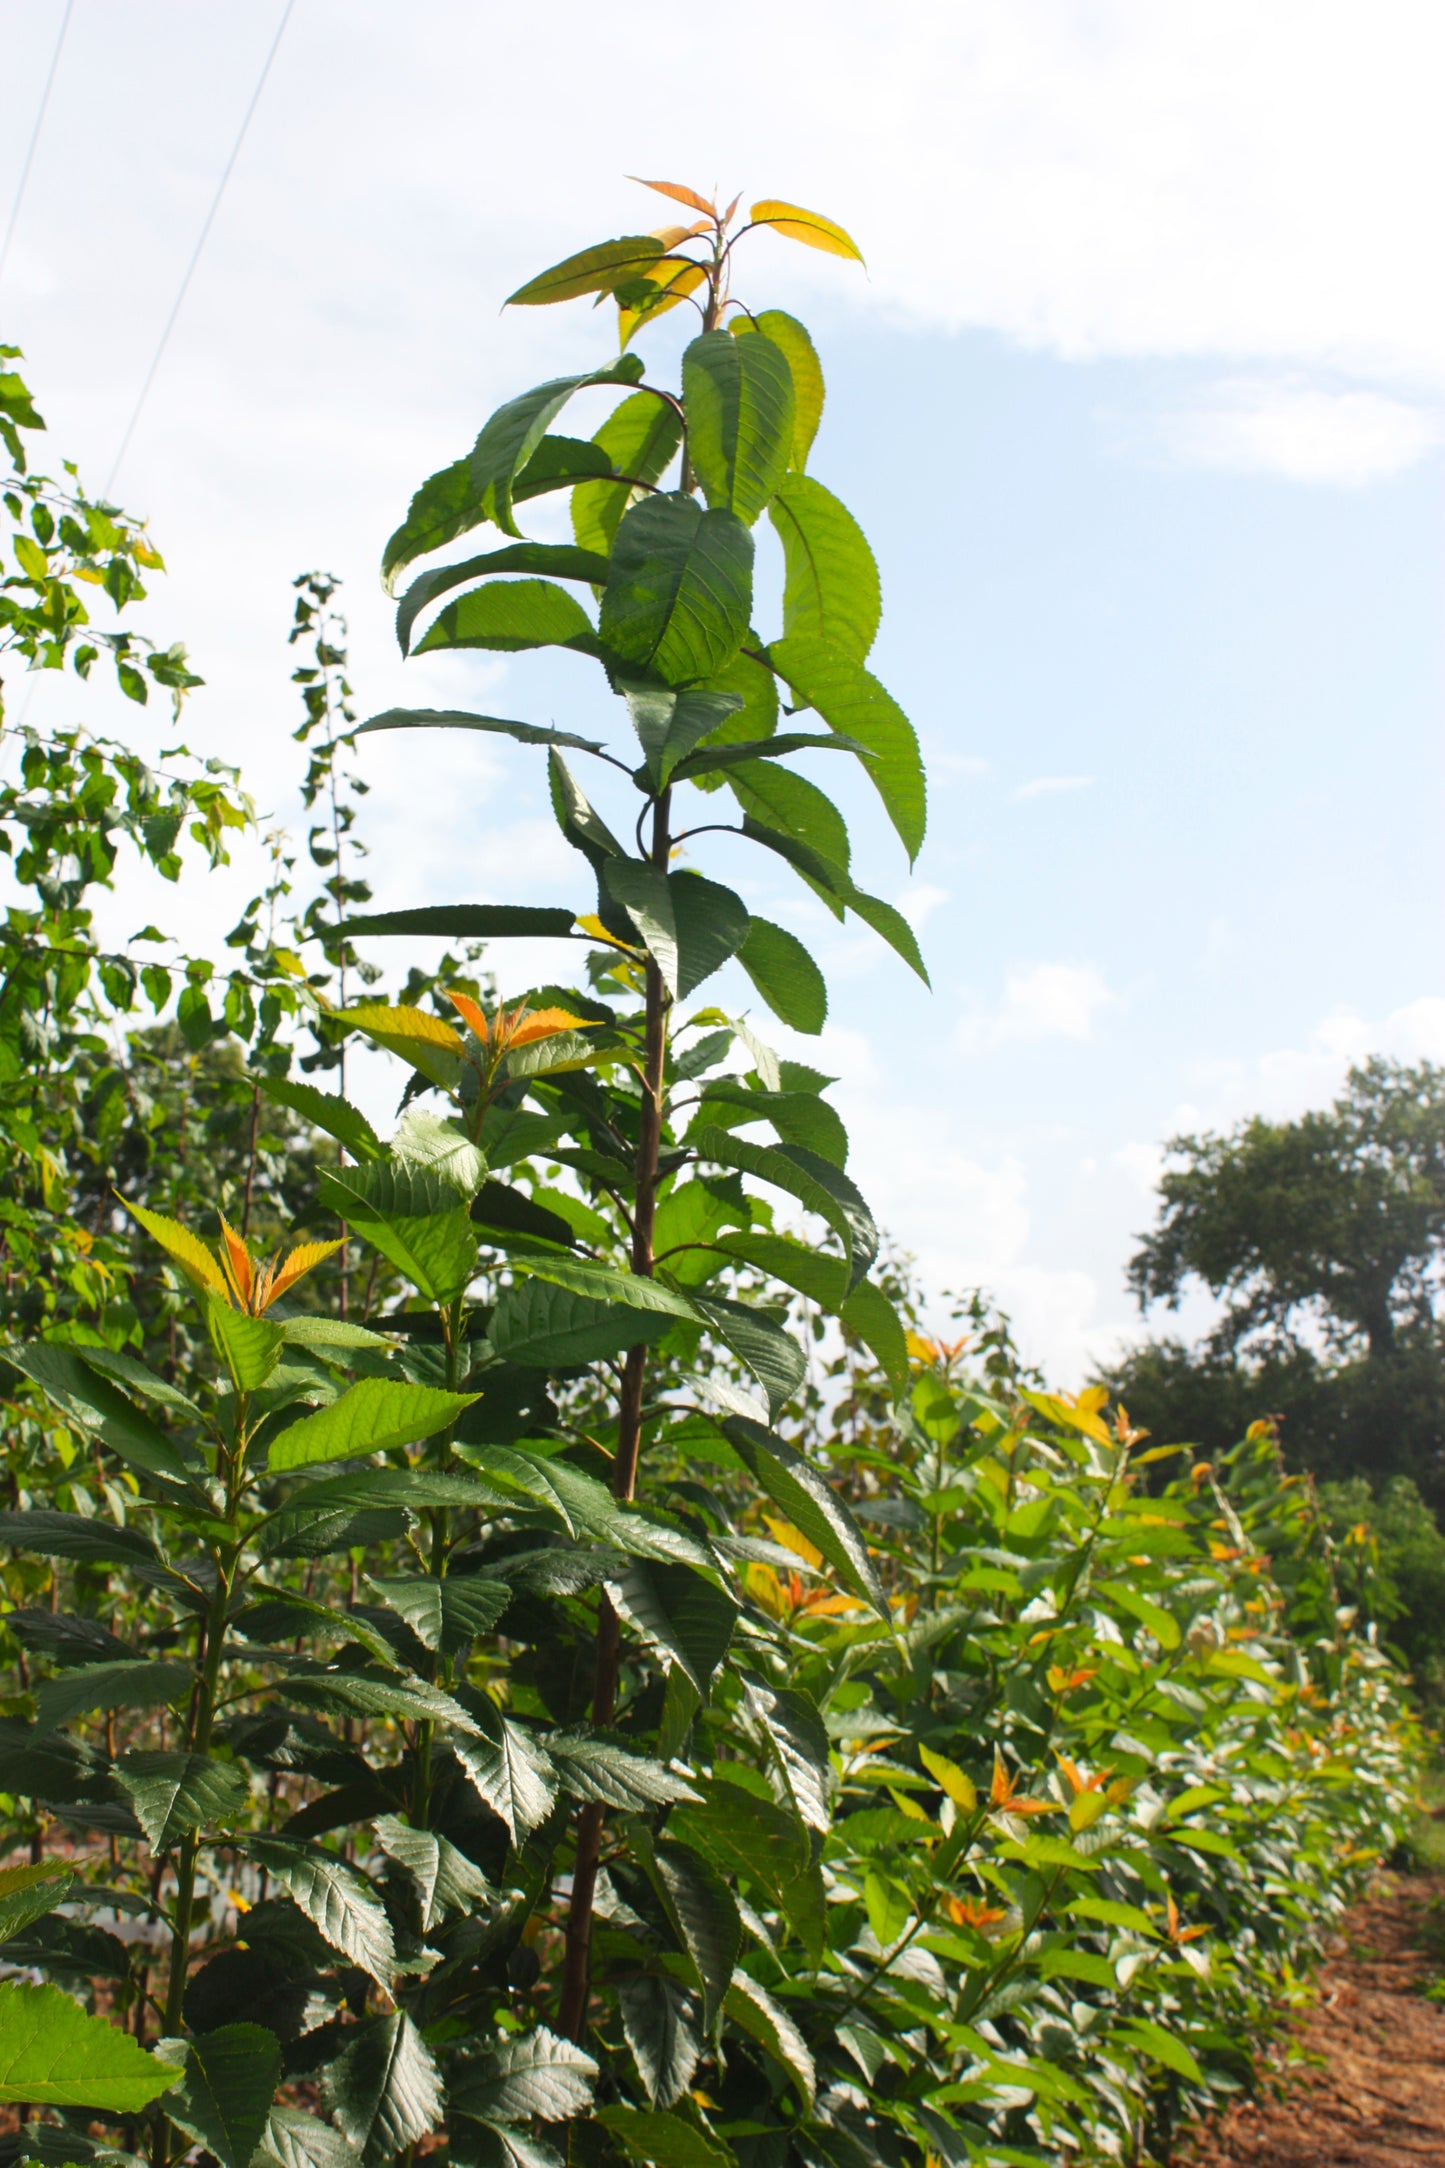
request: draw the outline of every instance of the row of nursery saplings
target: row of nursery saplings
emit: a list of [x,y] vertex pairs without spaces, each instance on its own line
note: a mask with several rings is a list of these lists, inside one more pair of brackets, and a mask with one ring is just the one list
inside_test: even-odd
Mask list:
[[[557,1441],[489,1442],[510,1427],[483,1396],[456,1419],[446,1474],[408,1445],[337,1474],[327,1406],[277,1431],[276,1410],[318,1366],[418,1395],[412,1428],[442,1416],[439,1351],[294,1312],[252,1317],[207,1298],[222,1362],[211,1409],[104,1349],[30,1350],[27,1374],[69,1422],[68,1512],[49,1504],[41,1454],[2,1525],[11,1688],[0,1734],[8,1812],[0,1916],[11,1983],[0,1991],[0,2082],[27,2113],[12,2145],[46,2163],[203,2149],[225,2168],[379,2168],[443,2130],[456,2161],[540,2168],[561,2158],[756,2165],[1164,2154],[1172,2131],[1246,2084],[1281,1976],[1306,1964],[1407,1813],[1415,1745],[1395,1672],[1340,1622],[1308,1490],[1283,1477],[1268,1434],[1177,1478],[1095,1400],[972,1389],[921,1342],[910,1397],[819,1461],[748,1418],[657,1417],[649,1446],[667,1506],[629,1512]],[[605,1813],[585,2040],[558,2032],[564,1914],[580,1807]],[[585,1723],[602,1592],[624,1623],[623,1681],[612,1724]],[[245,1496],[235,1462],[268,1427],[289,1440]],[[220,1475],[188,1440],[214,1422]]]

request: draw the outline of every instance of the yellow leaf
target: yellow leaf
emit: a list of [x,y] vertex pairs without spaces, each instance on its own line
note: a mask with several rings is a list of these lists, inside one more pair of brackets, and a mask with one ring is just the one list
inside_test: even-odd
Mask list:
[[923,1808],[906,1794],[889,1785],[888,1792],[898,1810],[911,1820],[915,1820],[937,1835],[937,1827]]
[[968,1814],[977,1809],[977,1794],[975,1786],[966,1773],[952,1761],[924,1746],[919,1747],[919,1756],[921,1764],[955,1806]]
[[636,176],[627,176],[633,181],[656,192],[706,214],[711,218],[716,218],[716,205],[683,184],[651,180]]
[[706,266],[685,258],[664,261],[652,267],[646,275],[649,283],[659,290],[640,307],[628,307],[619,302],[619,335],[621,348],[625,349],[639,324],[648,321],[676,306],[702,283],[706,275]]
[[319,1263],[343,1247],[340,1238],[323,1242],[301,1245],[291,1251],[267,1290],[265,1307],[283,1295]]
[[374,1003],[359,1005],[338,1013],[342,1022],[365,1033],[369,1039],[401,1057],[443,1089],[452,1090],[456,1083],[464,1051],[464,1042],[447,1022],[427,1012],[403,1006]]
[[822,1554],[811,1542],[789,1523],[764,1516],[765,1523],[776,1542],[802,1560],[814,1571],[821,1569],[823,1562]]
[[914,1360],[930,1366],[938,1360],[940,1352],[938,1343],[909,1329],[905,1336],[908,1354]]
[[611,934],[596,914],[579,915],[574,923],[591,937],[631,956],[640,956],[643,951]]
[[1103,1793],[1096,1790],[1083,1790],[1075,1796],[1069,1808],[1069,1824],[1072,1832],[1079,1833],[1091,1827],[1105,1811],[1108,1803]]
[[772,1567],[764,1562],[755,1561],[747,1564],[742,1579],[748,1595],[775,1619],[785,1619],[789,1616],[791,1608],[778,1576]]
[[750,215],[753,225],[769,225],[778,233],[818,249],[863,263],[864,259],[856,244],[842,227],[821,215],[775,199],[764,199],[753,204]]
[[121,1199],[123,1206],[180,1266],[193,1283],[216,1294],[230,1306],[231,1297],[226,1278],[213,1255],[197,1237],[177,1221]]

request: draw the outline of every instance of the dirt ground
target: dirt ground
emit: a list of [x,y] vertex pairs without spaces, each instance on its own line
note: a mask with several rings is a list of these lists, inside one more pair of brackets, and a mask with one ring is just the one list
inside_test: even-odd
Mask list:
[[[1421,1989],[1445,1973],[1445,1883],[1437,1877],[1390,1876],[1374,1897],[1349,1912],[1339,1947],[1318,1976],[1318,1999],[1292,2028],[1294,2040],[1311,2062],[1283,2072],[1284,2098],[1240,2105],[1186,2151],[1187,2168],[1406,2168],[1445,2168],[1445,2005],[1426,2000]],[[1426,1945],[1427,1919],[1434,1921],[1430,1945]]]

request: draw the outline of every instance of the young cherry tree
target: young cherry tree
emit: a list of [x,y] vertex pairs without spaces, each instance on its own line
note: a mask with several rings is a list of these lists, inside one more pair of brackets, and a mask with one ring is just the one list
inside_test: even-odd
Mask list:
[[[510,296],[517,307],[612,295],[618,304],[622,357],[524,392],[490,418],[469,454],[424,482],[383,557],[388,582],[474,527],[491,523],[513,539],[502,547],[421,573],[400,596],[397,632],[405,654],[566,647],[598,661],[636,739],[630,751],[536,724],[452,711],[388,711],[359,731],[453,729],[500,733],[547,748],[555,818],[596,879],[596,909],[461,905],[351,919],[351,934],[568,935],[609,945],[613,985],[642,994],[641,1015],[627,1018],[564,994],[529,1020],[462,1012],[471,1036],[441,1046],[433,1019],[353,1008],[349,1021],[411,1061],[425,1081],[460,1091],[471,1134],[495,1167],[529,1077],[595,1079],[552,1084],[551,1157],[572,1167],[623,1240],[623,1270],[510,1256],[526,1273],[501,1298],[492,1349],[532,1362],[589,1303],[586,1355],[621,1350],[610,1477],[615,1498],[634,1500],[646,1422],[649,1345],[673,1318],[710,1331],[756,1376],[774,1413],[803,1378],[802,1352],[768,1314],[701,1291],[725,1263],[744,1260],[838,1314],[903,1375],[902,1333],[884,1298],[864,1280],[878,1243],[866,1205],[843,1171],[847,1141],[815,1071],[777,1062],[742,1022],[703,1011],[680,1028],[708,1033],[675,1050],[679,1006],[734,957],[773,1013],[804,1034],[822,1030],[828,998],[819,966],[794,934],[750,912],[734,889],[675,860],[705,836],[720,867],[745,843],[777,855],[840,920],[855,912],[927,980],[908,921],[853,883],[845,819],[821,787],[786,762],[797,754],[850,755],[861,762],[912,861],[924,837],[925,785],[914,729],[866,665],[882,610],[876,561],[851,513],[806,467],[825,403],[822,367],[805,327],[778,309],[754,314],[732,290],[740,243],[763,230],[860,262],[857,246],[832,220],[776,200],[757,201],[745,221],[677,183],[646,183],[698,215],[692,224],[598,244],[551,268]],[[591,1921],[606,1802],[589,1800],[579,1814],[559,2023],[577,2040],[585,2033]],[[751,1173],[823,1219],[837,1240],[837,1258],[770,1233],[720,1233],[730,1219],[751,1229],[771,1213],[723,1186]],[[660,315],[681,305],[696,309],[701,329],[683,353],[680,388],[650,383],[631,342]],[[590,1717],[604,1727],[617,1717],[622,1619],[606,1594],[600,1608]],[[564,754],[580,753],[626,775],[636,794],[615,834],[578,784]],[[626,394],[590,440],[548,432],[576,392],[613,385]],[[574,544],[531,542],[518,524],[524,504],[569,490]],[[784,591],[766,610],[755,597],[753,529],[766,513],[783,547]],[[672,1140],[672,1096],[686,1085],[697,1110],[684,1138]],[[754,1062],[745,1083],[721,1069],[736,1034]],[[733,819],[686,793],[730,790]],[[776,1132],[773,1145],[736,1134],[761,1122]],[[804,715],[814,727],[778,729],[779,711]],[[526,1302],[530,1341],[517,1341],[517,1304]]]

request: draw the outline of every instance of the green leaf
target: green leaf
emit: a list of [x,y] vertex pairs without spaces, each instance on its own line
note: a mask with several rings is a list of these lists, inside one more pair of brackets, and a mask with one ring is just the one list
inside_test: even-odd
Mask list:
[[74,1879],[68,1864],[53,1858],[31,1864],[0,1869],[0,1945],[54,1909],[66,1897]]
[[663,2109],[645,2110],[623,2106],[610,2106],[597,2110],[594,2119],[608,2130],[629,2154],[640,2160],[656,2164],[656,2168],[733,2168],[734,2155],[728,2146],[695,2124]]
[[91,1665],[45,1680],[35,1692],[37,1726],[42,1732],[51,1731],[79,1715],[133,1709],[144,1709],[178,1702],[190,1693],[195,1675],[189,1664],[172,1660],[145,1660],[137,1662],[110,1662]]
[[732,1352],[755,1377],[766,1395],[770,1415],[773,1419],[801,1385],[807,1372],[806,1356],[798,1341],[772,1318],[758,1308],[697,1289],[691,1298],[695,1307]]
[[880,1238],[870,1210],[848,1177],[824,1158],[798,1145],[766,1146],[745,1141],[716,1128],[689,1131],[688,1143],[698,1156],[752,1175],[794,1195],[808,1210],[823,1218],[840,1238],[848,1258],[850,1287],[863,1279],[877,1254]]
[[1125,2041],[1159,2063],[1194,2083],[1204,2083],[1204,2075],[1194,2055],[1179,2037],[1150,2020],[1140,2017],[1132,2017],[1116,2029],[1114,2037]]
[[399,1269],[429,1301],[447,1302],[463,1292],[475,1274],[477,1242],[466,1203],[459,1202],[456,1188],[434,1169],[404,1172],[383,1161],[366,1168],[347,1167],[324,1172],[321,1183],[322,1200],[346,1218],[351,1228]]
[[425,1934],[455,1912],[472,1913],[496,1894],[482,1871],[445,1837],[403,1823],[391,1815],[383,1815],[374,1822],[375,1834],[387,1856],[405,1869],[417,1891],[422,1930]]
[[630,508],[619,523],[601,607],[601,636],[607,647],[623,661],[646,669],[668,685],[682,687],[716,676],[737,653],[748,628],[751,607],[753,544],[747,528],[729,510],[704,510],[689,494],[657,494]]
[[755,825],[783,836],[810,854],[806,857],[789,854],[791,862],[820,885],[825,899],[836,892],[845,893],[849,887],[850,841],[843,818],[826,794],[804,776],[761,760],[756,766],[734,767],[727,775],[728,785],[744,812]]
[[152,1540],[141,1531],[86,1516],[45,1509],[0,1512],[0,1541],[20,1551],[113,1565],[158,1568],[161,1560]]
[[916,736],[906,716],[876,679],[852,657],[825,639],[798,633],[770,644],[771,659],[801,704],[813,707],[830,726],[865,744],[874,756],[865,766],[912,861],[923,842],[926,823],[926,784]]
[[867,750],[840,735],[822,736],[815,733],[788,733],[732,744],[710,744],[679,763],[673,773],[673,780],[697,781],[699,777],[722,773],[739,766],[749,766],[763,759],[776,759],[801,750],[817,750],[862,752]]
[[536,2025],[531,2031],[515,2036],[461,2072],[451,2092],[451,2107],[462,2115],[502,2123],[522,2122],[536,2116],[547,2122],[561,2122],[583,2113],[591,2104],[598,2071],[598,2063],[573,2042],[561,2038],[544,2025]]
[[677,997],[686,998],[745,946],[753,922],[741,899],[731,890],[684,869],[667,876],[677,943]]
[[81,1742],[41,1732],[38,1727],[0,1717],[0,1751],[3,1755],[5,1788],[18,1795],[66,1804],[99,1803],[113,1798],[107,1758]]
[[600,872],[608,859],[626,855],[620,844],[591,806],[556,749],[549,753],[549,783],[555,817],[567,840],[587,857],[594,870]]
[[455,1393],[421,1385],[365,1377],[353,1385],[337,1401],[290,1426],[271,1442],[268,1465],[274,1472],[349,1458],[422,1441],[448,1428],[480,1395]]
[[781,1807],[734,1784],[714,1777],[702,1804],[679,1807],[667,1819],[668,1840],[681,1842],[711,1861],[726,1875],[739,1876],[763,1889],[781,1907],[786,1891],[808,1868],[810,1851],[807,1833],[798,1818]]
[[602,880],[613,901],[625,910],[636,939],[642,943],[655,961],[671,996],[678,998],[678,947],[671,888],[666,874],[654,866],[630,857],[608,858],[602,872]]
[[1131,1587],[1118,1582],[1097,1586],[1095,1593],[1099,1602],[1108,1601],[1145,1626],[1164,1650],[1172,1652],[1180,1647],[1181,1629],[1178,1621],[1172,1614]]
[[548,424],[578,389],[591,384],[635,384],[643,370],[636,356],[625,356],[602,370],[552,380],[506,403],[486,423],[468,458],[432,476],[413,497],[406,520],[387,543],[382,560],[383,579],[390,591],[397,572],[487,519],[521,540],[512,512],[513,501],[528,494],[524,471],[530,462],[538,462],[549,442],[554,448],[544,470],[550,484],[558,471],[584,475],[602,468],[605,457],[594,447],[545,437]]
[[284,1320],[286,1342],[314,1350],[324,1355],[357,1349],[387,1350],[396,1345],[391,1338],[351,1322],[320,1316],[301,1315]]
[[203,1754],[165,1751],[136,1751],[122,1756],[115,1766],[115,1777],[131,1803],[153,1853],[159,1855],[194,1830],[233,1821],[247,1803],[248,1787],[243,1770]]
[[186,2042],[171,2039],[161,2043],[165,2051],[184,2056],[184,2077],[166,2101],[166,2115],[185,2133],[207,2149],[224,2168],[247,2168],[262,2138],[282,2070],[281,2046],[273,2032],[255,2024],[236,2022]]
[[0,1986],[0,2101],[84,2108],[121,2115],[137,2113],[179,2080],[181,2068],[146,2054],[128,2034],[85,2012],[71,1997],[55,1987],[8,1982]]
[[97,1436],[129,1466],[189,1487],[207,1471],[197,1455],[186,1456],[110,1383],[95,1374],[78,1349],[39,1343],[3,1349],[3,1359],[36,1386],[69,1423],[87,1434]]
[[805,946],[787,930],[755,914],[750,921],[747,936],[738,951],[738,959],[761,998],[781,1021],[804,1034],[819,1035],[827,1017],[827,991],[824,977]]
[[526,1192],[494,1179],[487,1179],[470,1207],[472,1222],[483,1229],[506,1235],[519,1235],[572,1248],[577,1238],[570,1224],[562,1215],[539,1203]]
[[340,2131],[361,2156],[365,2168],[380,2168],[439,2126],[443,2113],[443,2091],[439,2072],[427,2043],[404,2010],[363,2022],[346,2036],[350,2044],[324,2071],[324,2098]]
[[514,2127],[471,2118],[466,2129],[455,2131],[449,2155],[459,2168],[565,2168],[563,2157],[553,2146]]
[[847,1296],[847,1269],[843,1260],[825,1251],[790,1238],[745,1228],[723,1232],[717,1238],[720,1248],[792,1288],[832,1316],[838,1313]]
[[[684,1634],[677,1630],[661,1590],[648,1564],[631,1559],[607,1574],[606,1585],[609,1598],[619,1618],[660,1655],[665,1666],[678,1666],[700,1696],[706,1692],[707,1680]],[[711,1593],[710,1584],[698,1582]]]
[[251,1316],[207,1291],[205,1303],[209,1333],[217,1355],[229,1373],[237,1391],[245,1394],[262,1389],[276,1368],[285,1336],[283,1325],[268,1318]]
[[478,1733],[454,1737],[452,1746],[480,1797],[506,1825],[514,1848],[518,1848],[551,1811],[557,1796],[555,1773],[546,1750],[524,1727],[512,1723],[481,1696],[472,1697]]
[[573,255],[530,280],[508,297],[504,306],[530,306],[545,305],[591,293],[611,293],[648,273],[666,253],[665,244],[653,235],[628,236],[594,245]]
[[769,502],[787,470],[793,446],[795,403],[792,375],[786,355],[765,336],[735,339],[727,331],[710,331],[693,340],[683,355],[682,376],[689,456],[710,507],[728,510],[751,527]]
[[789,464],[798,473],[803,471],[822,416],[825,400],[825,385],[820,361],[809,333],[799,321],[782,310],[766,310],[753,319],[740,315],[729,328],[737,336],[756,330],[781,349],[788,361],[794,385],[794,422]]
[[860,664],[865,660],[877,633],[881,612],[881,593],[876,560],[860,527],[839,500],[814,479],[799,473],[783,477],[769,506],[769,516],[782,544],[785,569],[783,616],[785,638],[800,634],[827,641]]
[[409,587],[397,607],[396,632],[402,655],[408,655],[412,629],[419,614],[443,594],[473,579],[520,573],[547,575],[598,585],[606,581],[608,566],[607,555],[570,545],[521,542],[425,573]]
[[508,1583],[463,1573],[440,1578],[429,1576],[370,1579],[370,1583],[385,1604],[405,1621],[425,1647],[451,1659],[494,1625],[512,1598]]
[[286,1691],[291,1701],[330,1713],[367,1718],[389,1717],[403,1721],[444,1721],[469,1732],[476,1728],[465,1709],[441,1688],[415,1676],[372,1667],[365,1669],[350,1663],[329,1666],[293,1659],[288,1668]]
[[[358,727],[355,735],[394,730],[449,729],[504,735],[526,744],[568,747],[597,754],[606,750],[601,742],[541,726],[462,711],[419,709],[393,709],[382,712]],[[521,906],[463,906],[458,908],[505,914],[522,914],[529,908]],[[359,923],[374,931],[372,919],[347,923]],[[390,913],[384,915],[387,919],[414,915]],[[420,931],[440,930],[421,926]]]
[[792,2077],[807,2108],[811,2110],[818,2082],[814,2060],[805,2040],[786,2010],[751,1976],[739,1969],[725,1999],[725,2014],[742,2030],[758,2041]]
[[492,1318],[489,1337],[495,1353],[514,1363],[550,1370],[572,1369],[621,1351],[628,1346],[657,1339],[669,1329],[669,1317],[658,1312],[649,1313],[612,1301],[581,1295],[545,1279],[529,1277],[502,1289]]
[[644,1866],[674,1930],[692,1964],[702,1997],[704,2032],[714,2032],[741,1952],[742,1928],[737,1905],[723,1875],[701,1855],[683,1844],[663,1839],[642,1855]]
[[597,634],[581,604],[563,589],[542,579],[517,579],[471,591],[442,609],[414,651],[417,655],[466,647],[512,653],[547,646],[572,647],[589,654],[597,652]]
[[[90,1370],[129,1387],[134,1392],[188,1421],[201,1421],[201,1411],[185,1393],[158,1376],[134,1355],[107,1347],[76,1346],[74,1351]],[[204,1459],[191,1448],[184,1445],[178,1448],[188,1465],[205,1473]]]
[[864,919],[927,985],[932,985],[913,928],[897,909],[849,885],[846,905]]
[[763,1729],[784,1782],[803,1823],[825,1836],[829,1833],[832,1780],[828,1734],[816,1702],[803,1688],[765,1687],[750,1680],[744,1680],[747,1711]]
[[650,392],[639,392],[622,401],[592,439],[606,453],[613,469],[627,481],[584,481],[573,492],[571,511],[573,530],[578,544],[590,551],[609,554],[620,519],[637,493],[633,484],[655,485],[681,447],[683,425],[674,405]]
[[815,1090],[767,1090],[749,1086],[730,1076],[711,1077],[703,1087],[699,1118],[704,1123],[716,1120],[719,1125],[731,1129],[762,1121],[769,1122],[783,1141],[800,1144],[840,1167],[845,1166],[849,1148],[846,1130],[835,1108]]
[[267,1098],[302,1115],[307,1122],[338,1140],[355,1159],[364,1162],[379,1157],[384,1149],[366,1117],[342,1096],[326,1093],[302,1081],[259,1074],[252,1080]]
[[819,1471],[792,1447],[759,1424],[742,1417],[730,1417],[719,1427],[772,1500],[780,1506],[793,1525],[818,1549],[850,1591],[872,1605],[884,1620],[891,1623],[891,1613],[868,1554],[866,1543],[848,1508]]
[[558,1255],[531,1254],[515,1258],[514,1267],[593,1299],[619,1303],[638,1310],[695,1321],[697,1313],[690,1299],[661,1281],[589,1260]]
[[547,1754],[565,1789],[577,1798],[599,1802],[631,1812],[643,1812],[652,1807],[700,1798],[690,1785],[660,1762],[636,1753],[615,1736],[579,1730],[551,1732],[547,1737]]
[[658,789],[667,783],[680,762],[700,742],[741,710],[742,702],[737,694],[713,691],[678,692],[664,687],[626,685],[622,686],[634,727],[643,750],[648,772]]
[[357,2156],[344,2138],[332,2126],[293,2108],[278,2105],[272,2108],[255,2158],[259,2168],[336,2168],[359,2168]]
[[905,1328],[892,1302],[875,1283],[864,1280],[853,1289],[841,1306],[839,1314],[843,1323],[872,1353],[897,1394],[902,1395],[910,1388],[911,1375]]
[[624,2034],[648,2097],[654,2106],[668,2107],[688,2090],[700,2058],[702,2044],[690,2019],[693,2003],[686,1988],[666,1975],[644,1972],[618,1982],[617,1994]]
[[368,1879],[329,1851],[280,1838],[255,1836],[247,1841],[246,1850],[289,1897],[330,1946],[386,1986],[396,1962],[391,1929],[385,1910]]

